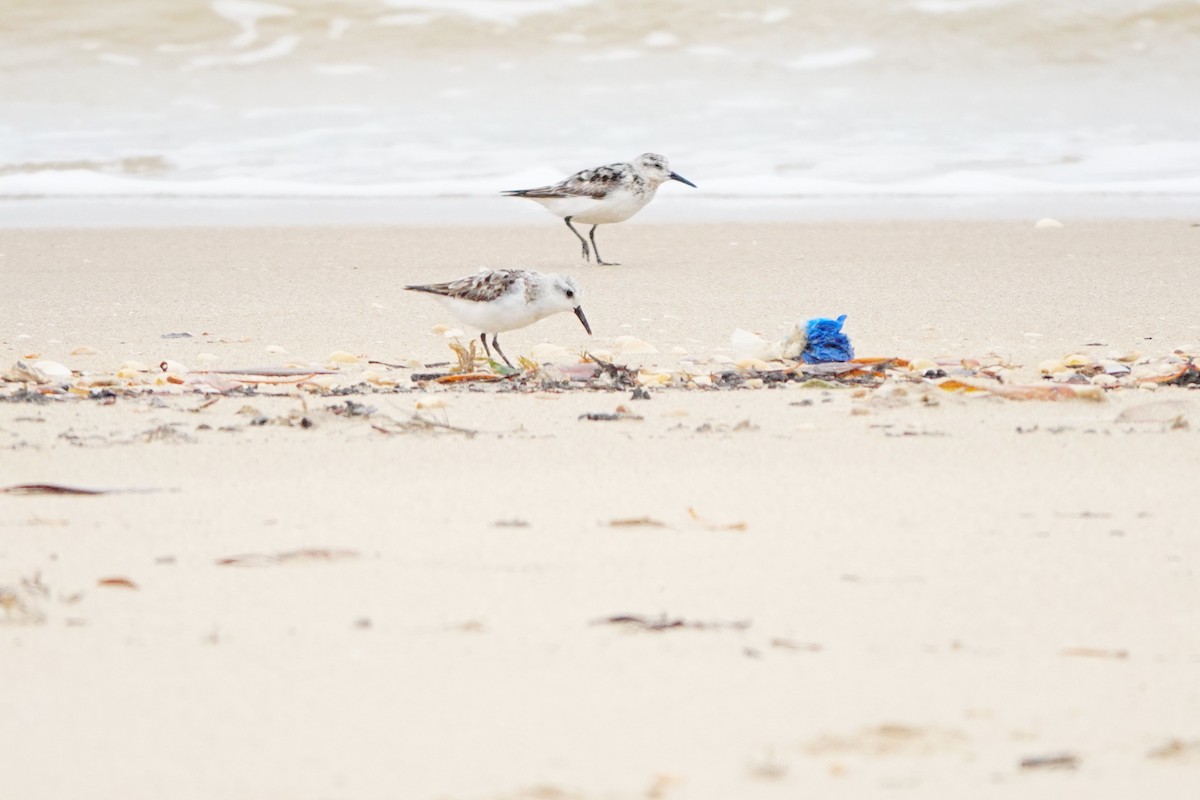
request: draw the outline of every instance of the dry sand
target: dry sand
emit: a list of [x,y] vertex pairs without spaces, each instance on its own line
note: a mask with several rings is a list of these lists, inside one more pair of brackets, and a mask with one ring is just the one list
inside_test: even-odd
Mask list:
[[[498,393],[493,389],[382,393],[342,398],[265,386],[257,396],[144,395],[103,402],[0,403],[0,486],[41,482],[157,491],[86,497],[0,495],[0,582],[11,600],[0,614],[0,771],[6,796],[29,798],[580,798],[971,797],[1192,798],[1200,781],[1200,538],[1196,534],[1200,391],[1120,389],[1101,402],[1026,403],[957,395],[913,384],[901,395],[789,386],[777,390],[659,391],[639,402],[626,392]],[[324,360],[338,349],[384,361],[443,360],[450,354],[430,326],[448,320],[437,304],[399,290],[404,283],[454,278],[482,264],[568,270],[584,283],[593,340],[567,315],[501,337],[511,357],[546,339],[576,351],[634,334],[660,350],[638,360],[665,368],[721,353],[736,326],[778,337],[795,320],[842,313],[861,356],[999,356],[1028,366],[1075,351],[1135,350],[1163,355],[1200,338],[1194,279],[1200,230],[1182,221],[1081,223],[1040,231],[1025,222],[627,226],[600,232],[604,254],[627,267],[582,267],[569,233],[553,225],[525,228],[259,228],[0,231],[0,370],[29,354],[100,373],[132,360],[239,367]],[[344,557],[222,566],[220,559],[314,549],[349,552]],[[605,618],[661,615],[703,625],[648,631]],[[372,424],[406,419],[421,401],[428,417],[468,431]],[[615,423],[578,419],[621,403],[644,418]],[[333,413],[348,399],[378,408],[371,418]],[[1022,766],[1022,760],[1061,756],[1069,766]],[[611,521],[645,518],[660,525],[612,526]],[[97,584],[123,577],[137,588]]]

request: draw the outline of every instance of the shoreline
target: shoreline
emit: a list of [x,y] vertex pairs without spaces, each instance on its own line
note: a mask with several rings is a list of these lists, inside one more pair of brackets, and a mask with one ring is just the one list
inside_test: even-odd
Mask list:
[[[132,197],[110,196],[80,197],[0,197],[0,230],[22,228],[188,227],[346,225],[499,226],[538,224],[538,219],[553,219],[533,203],[497,196],[452,196],[376,198],[354,197]],[[1199,219],[1196,195],[1053,193],[1030,195],[893,196],[693,197],[663,194],[625,225],[702,223],[960,220],[981,221],[1032,220],[1047,217],[1063,220],[1114,219]]]

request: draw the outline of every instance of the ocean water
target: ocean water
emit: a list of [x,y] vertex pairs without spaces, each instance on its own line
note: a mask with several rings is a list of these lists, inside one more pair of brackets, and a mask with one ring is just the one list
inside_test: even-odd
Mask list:
[[278,3],[246,0],[0,0],[0,197],[361,197],[492,196],[499,190],[546,183],[575,170],[655,150],[713,197],[865,197],[1124,194],[1200,198],[1200,0],[656,0],[311,0]]

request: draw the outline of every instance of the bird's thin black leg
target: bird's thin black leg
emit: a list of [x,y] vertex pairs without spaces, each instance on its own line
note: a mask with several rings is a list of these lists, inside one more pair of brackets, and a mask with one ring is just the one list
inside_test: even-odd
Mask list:
[[486,336],[486,332],[482,332],[480,336],[481,341],[485,350],[485,352],[489,360],[491,359],[491,354],[487,343]]
[[594,237],[596,229],[599,225],[593,225],[589,233],[589,238],[591,239],[592,249],[596,257],[596,261],[598,265],[611,265],[616,266],[620,264],[613,262],[604,262],[600,255]]
[[513,369],[513,365],[503,353],[498,343],[498,335],[493,333],[492,341],[492,345],[507,365]]
[[588,244],[584,238],[571,223],[572,217],[568,216],[564,220],[567,226],[580,240],[582,247],[582,254],[586,262],[590,260],[590,256]]

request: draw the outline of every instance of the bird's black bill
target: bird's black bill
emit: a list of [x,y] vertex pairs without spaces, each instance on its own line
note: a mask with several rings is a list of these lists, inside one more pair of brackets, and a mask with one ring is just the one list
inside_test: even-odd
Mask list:
[[683,177],[676,173],[672,172],[669,175],[670,179],[681,182],[685,184],[694,188],[698,188],[695,184]]
[[581,306],[575,306],[574,312],[581,322],[587,333],[591,336],[592,332],[590,326],[585,316]]

